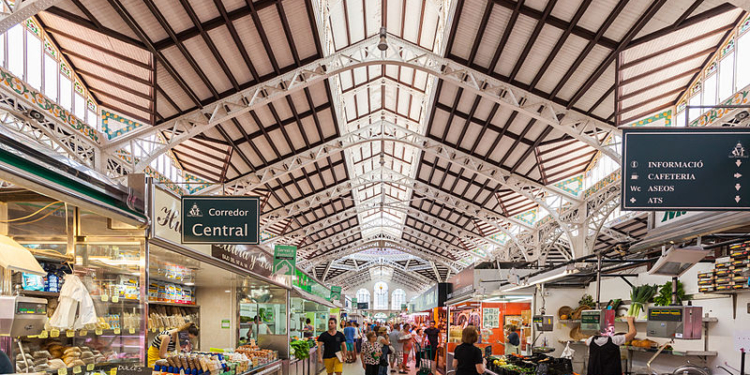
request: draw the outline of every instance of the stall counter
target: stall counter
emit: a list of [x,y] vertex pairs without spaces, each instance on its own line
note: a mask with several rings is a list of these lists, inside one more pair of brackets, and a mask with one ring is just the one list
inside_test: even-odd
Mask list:
[[[284,360],[284,366],[285,368],[284,375],[316,375],[323,370],[323,365],[318,363],[317,358],[317,347],[312,347],[309,352],[310,354],[308,358],[301,360],[295,358],[290,360]],[[288,366],[288,371],[285,370]]]

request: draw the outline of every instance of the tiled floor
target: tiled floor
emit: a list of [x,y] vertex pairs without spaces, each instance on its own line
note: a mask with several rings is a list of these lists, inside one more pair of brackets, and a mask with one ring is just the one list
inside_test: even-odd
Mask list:
[[[343,375],[364,375],[364,369],[361,362],[361,359],[358,358],[357,363],[345,364],[344,365]],[[415,368],[415,364],[412,359],[408,364],[410,369],[407,369],[408,375],[416,375],[418,368]],[[400,375],[398,371],[394,372],[389,371],[389,375]],[[321,375],[325,375],[324,371]]]

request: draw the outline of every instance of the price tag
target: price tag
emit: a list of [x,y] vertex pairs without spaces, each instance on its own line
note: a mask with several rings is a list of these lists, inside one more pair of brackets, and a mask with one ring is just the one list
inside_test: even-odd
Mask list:
[[75,337],[75,331],[71,330],[67,330],[69,331],[66,331],[66,337],[71,338]]
[[117,375],[117,369],[118,368],[114,367],[110,369],[109,374],[110,375]]
[[81,366],[76,366],[74,367],[73,368],[73,372],[74,374],[78,374],[82,372]]
[[107,302],[109,300],[109,296],[105,294],[101,295],[101,298],[102,302]]
[[97,328],[95,331],[95,334],[98,335],[102,335],[103,331],[102,333],[102,329]]
[[39,334],[39,338],[43,339],[48,338],[48,332],[45,330],[44,330]]
[[58,368],[57,374],[60,375],[67,375],[68,373],[67,368],[60,368],[59,370]]
[[86,330],[80,330],[79,332],[79,336],[86,336],[88,335],[88,331]]
[[88,364],[86,368],[87,371],[93,371],[95,367],[95,365],[93,364]]
[[50,332],[50,337],[55,338],[59,337],[60,333],[61,332],[57,329],[52,329]]
[[152,327],[151,330],[152,333],[156,333],[157,331],[156,327]]
[[119,301],[119,296],[115,295],[111,297],[111,299],[113,303],[118,303]]
[[26,337],[31,338],[38,338],[38,335],[29,335]]
[[117,335],[119,335],[121,332],[120,328],[115,328],[114,330],[114,334]]
[[135,333],[135,329],[134,328],[130,328],[129,330],[129,334],[131,334],[131,335]]

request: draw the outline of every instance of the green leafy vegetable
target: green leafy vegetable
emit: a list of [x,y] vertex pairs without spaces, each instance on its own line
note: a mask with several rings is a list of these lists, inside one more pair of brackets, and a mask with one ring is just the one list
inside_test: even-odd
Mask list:
[[[659,289],[659,292],[654,299],[655,305],[660,306],[667,306],[671,305],[672,299],[672,282],[670,281],[661,286]],[[677,304],[681,304],[684,301],[689,300],[689,297],[686,295],[683,284],[678,280],[677,283],[677,298],[676,300]]]
[[594,307],[594,303],[595,304],[592,296],[587,294],[584,294],[579,302],[579,306],[585,306]]
[[302,340],[291,341],[290,345],[294,351],[294,356],[298,359],[302,360],[309,357],[309,353],[310,347],[308,341]]
[[654,285],[650,285],[646,284],[646,285],[634,287],[631,292],[631,299],[632,303],[627,315],[631,317],[637,317],[643,309],[644,305],[648,303],[654,296],[658,290],[658,286]]

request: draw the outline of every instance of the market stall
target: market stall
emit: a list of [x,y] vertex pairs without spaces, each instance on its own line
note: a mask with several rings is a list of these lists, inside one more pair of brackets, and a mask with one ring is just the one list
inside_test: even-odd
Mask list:
[[195,322],[202,331],[198,341],[190,343],[185,332],[180,333],[181,358],[156,362],[162,371],[172,371],[202,369],[204,361],[221,364],[223,370],[246,375],[257,373],[282,373],[282,359],[289,359],[289,288],[282,279],[272,276],[272,256],[257,246],[240,245],[182,244],[180,221],[181,203],[177,196],[161,186],[150,186],[154,227],[149,242],[149,332],[147,346],[161,332],[178,327],[185,322]]
[[[317,362],[317,344],[315,340],[319,335],[327,330],[327,322],[330,312],[335,306],[324,298],[306,291],[295,284],[291,293],[290,326],[291,347],[291,358],[288,364],[288,370],[284,374],[295,375],[316,375],[322,367]],[[309,318],[312,331],[305,330],[306,322]],[[302,284],[294,282],[300,286],[315,280],[310,280]],[[298,274],[297,280],[307,276]]]
[[[0,326],[0,348],[9,355],[16,372],[98,374],[122,366],[142,363],[145,359],[144,341],[145,325],[142,316],[145,309],[145,295],[140,286],[145,282],[146,224],[143,202],[135,199],[128,205],[128,191],[115,183],[72,162],[16,143],[11,139],[0,137],[0,257],[1,286],[0,307],[3,311]],[[23,158],[13,150],[14,146],[25,150]]]

